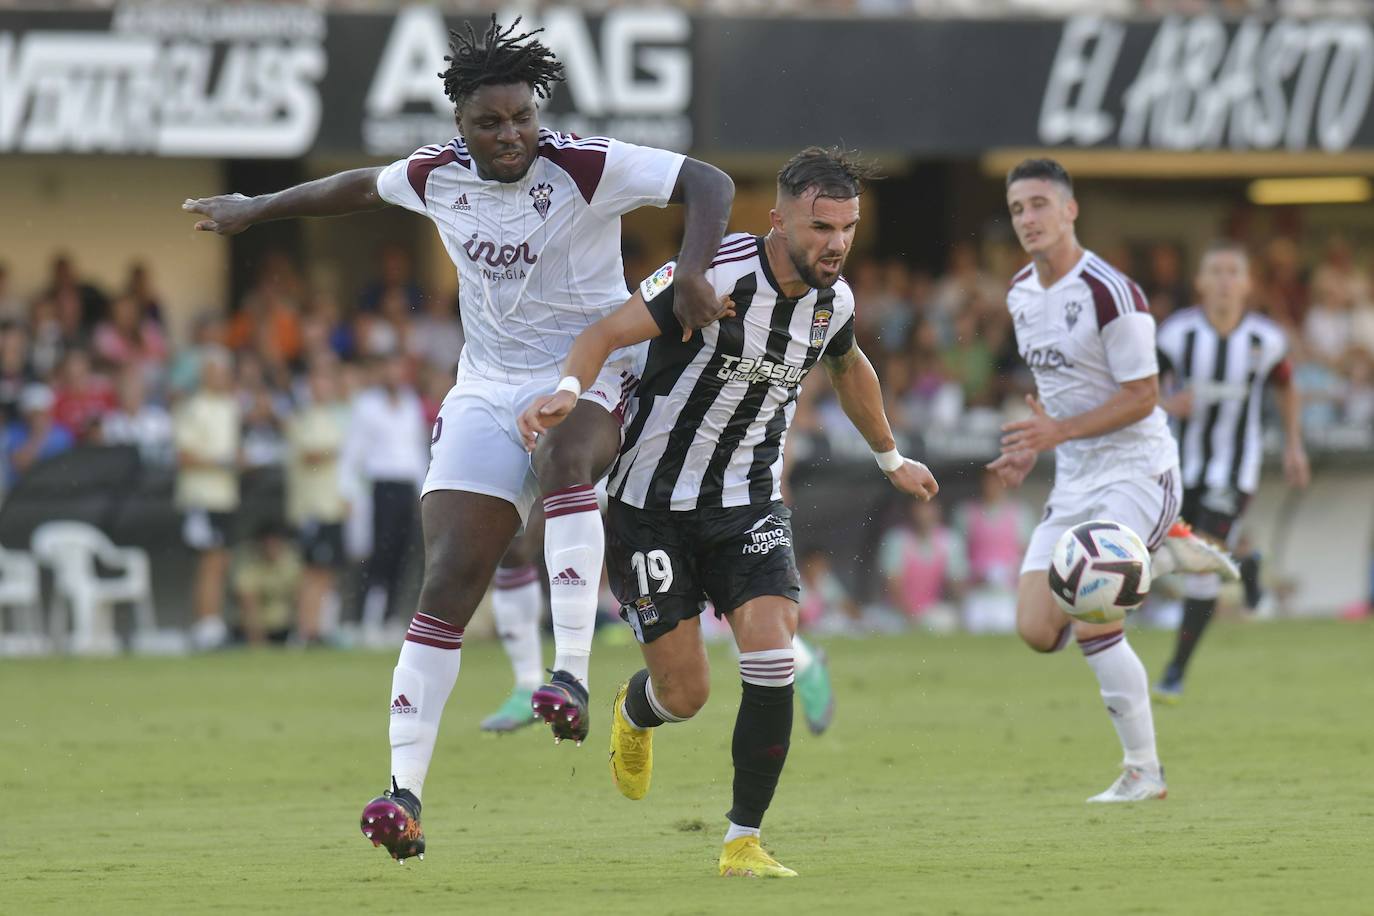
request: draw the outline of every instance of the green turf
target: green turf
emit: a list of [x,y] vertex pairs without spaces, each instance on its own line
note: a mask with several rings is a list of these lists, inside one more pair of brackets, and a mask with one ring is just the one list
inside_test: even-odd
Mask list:
[[[1185,704],[1156,713],[1171,789],[1168,801],[1106,808],[1083,804],[1114,777],[1119,751],[1090,673],[1076,652],[1037,657],[1009,638],[910,637],[829,644],[840,706],[833,732],[817,740],[799,728],[765,837],[780,859],[803,874],[788,882],[725,881],[713,875],[730,787],[729,740],[738,691],[729,652],[713,649],[716,696],[696,721],[659,732],[653,791],[638,804],[620,799],[606,774],[606,705],[614,684],[633,669],[633,647],[599,649],[594,670],[598,714],[588,747],[558,746],[535,728],[506,738],[479,734],[476,722],[503,698],[507,666],[495,644],[469,646],[426,793],[427,861],[398,866],[360,838],[356,818],[363,803],[384,787],[390,654],[237,653],[173,660],[0,662],[0,800],[0,913],[634,913],[1108,913],[1371,913],[1374,905],[1374,630],[1358,624],[1218,625],[1200,654]],[[1165,634],[1133,637],[1153,672],[1168,648]]]

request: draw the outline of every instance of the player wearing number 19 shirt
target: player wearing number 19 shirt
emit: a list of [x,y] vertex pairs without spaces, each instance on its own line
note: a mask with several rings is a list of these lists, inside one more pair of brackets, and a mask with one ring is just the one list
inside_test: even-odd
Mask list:
[[1033,416],[1005,426],[1001,456],[989,466],[1011,487],[1021,484],[1040,451],[1055,450],[1055,481],[1042,520],[1033,533],[1022,566],[1017,609],[1018,632],[1035,651],[1052,652],[1063,647],[1072,631],[1095,675],[1124,752],[1123,773],[1108,789],[1088,801],[1125,802],[1165,797],[1167,791],[1156,748],[1147,672],[1126,639],[1122,623],[1096,624],[1073,622],[1054,602],[1047,573],[1058,537],[1073,525],[1093,519],[1107,519],[1133,528],[1150,547],[1156,576],[1176,570],[1236,572],[1228,557],[1175,524],[1180,506],[1178,451],[1158,401],[1158,373],[1154,322],[1136,283],[1078,244],[1073,226],[1078,210],[1068,173],[1054,160],[1026,160],[1014,168],[1007,177],[1007,198],[1014,231],[1033,262],[1014,276],[1007,298],[1020,354],[1032,370],[1039,398],[1027,397]]
[[938,488],[925,466],[899,456],[884,411],[877,375],[854,341],[852,292],[839,275],[859,218],[859,194],[869,169],[841,151],[809,148],[781,169],[768,236],[731,235],[721,247],[707,276],[729,311],[724,318],[685,340],[673,309],[678,284],[672,262],[647,279],[624,307],[578,336],[557,392],[536,402],[520,417],[528,448],[572,408],[579,388],[595,379],[609,353],[621,347],[652,339],[634,416],[609,483],[608,570],[624,616],[639,640],[647,666],[623,684],[614,703],[610,763],[616,785],[627,798],[641,799],[649,789],[654,728],[693,717],[707,700],[709,676],[699,617],[708,599],[731,626],[738,648],[742,695],[733,738],[733,803],[718,868],[726,876],[787,877],[796,874],[763,851],[757,835],[784,766],[791,733],[799,578],[792,545],[790,513],[781,500],[780,483],[785,440],[800,384],[818,361],[825,366],[847,415],[869,443],[895,487],[923,499]]
[[586,738],[587,676],[604,536],[593,485],[614,460],[621,441],[622,408],[636,380],[636,354],[619,354],[588,385],[567,426],[545,442],[531,461],[523,449],[515,418],[528,402],[551,387],[576,334],[622,305],[627,296],[620,253],[620,216],[642,206],[685,203],[678,314],[686,328],[705,327],[722,311],[703,274],[723,236],[734,188],[724,172],[678,154],[599,137],[583,139],[540,129],[536,100],[563,79],[562,64],[533,34],[499,26],[494,15],[484,34],[452,32],[449,66],[440,76],[454,107],[459,136],[380,169],[357,169],[257,198],[229,195],[184,203],[185,209],[206,215],[196,228],[229,235],[271,218],[335,215],[396,204],[433,221],[459,274],[466,340],[457,377],[439,412],[421,504],[426,557],[420,604],[401,649],[389,696],[392,790],[368,803],[361,818],[363,834],[400,861],[426,851],[420,823],[421,792],[435,747],[441,715],[459,672],[463,632],[507,549],[542,491],[557,669],[550,683],[533,692],[533,710],[549,722],[556,738]]

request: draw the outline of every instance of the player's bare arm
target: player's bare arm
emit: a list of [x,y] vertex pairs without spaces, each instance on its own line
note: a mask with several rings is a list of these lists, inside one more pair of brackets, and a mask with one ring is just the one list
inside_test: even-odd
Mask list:
[[[856,344],[838,356],[825,356],[822,361],[843,410],[874,452],[892,484],[900,491],[928,501],[938,493],[939,487],[932,473],[924,464],[899,455],[883,403],[880,381],[870,361]],[[896,459],[885,465],[883,456],[892,456]]]
[[720,169],[689,157],[683,162],[671,200],[685,206],[683,240],[674,275],[675,293],[674,312],[683,328],[683,341],[688,341],[694,331],[708,325],[722,317],[721,305],[713,287],[704,275],[719,247],[727,225],[734,194],[734,182]]
[[1148,416],[1158,404],[1158,375],[1151,376],[1122,383],[1119,390],[1100,406],[1080,414],[1058,419],[1051,417],[1037,398],[1027,394],[1026,401],[1033,413],[1030,418],[1004,425],[1001,447],[1004,455],[1011,452],[1030,451],[1034,453],[1051,450],[1064,441],[1098,437],[1133,424]]
[[195,230],[213,232],[222,236],[235,235],[258,223],[285,218],[338,216],[356,212],[380,209],[389,205],[378,193],[377,180],[382,168],[364,168],[345,171],[328,177],[307,182],[277,192],[250,197],[238,193],[198,199],[188,199],[182,204],[183,210],[205,216],[194,225]]
[[[626,303],[610,315],[590,326],[577,336],[564,366],[564,379],[575,379],[580,391],[594,384],[611,353],[618,349],[653,339],[661,334],[661,329],[651,314],[641,294],[638,290]],[[539,436],[561,423],[576,405],[579,394],[561,385],[557,391],[537,399],[522,413],[517,422],[525,447],[532,452]],[[733,302],[727,298],[715,298],[712,291],[717,317],[734,317]]]

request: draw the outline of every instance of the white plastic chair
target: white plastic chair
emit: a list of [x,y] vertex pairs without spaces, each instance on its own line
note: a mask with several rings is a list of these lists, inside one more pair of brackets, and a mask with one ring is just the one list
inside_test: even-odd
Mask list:
[[[100,530],[84,522],[56,521],[41,524],[32,535],[33,554],[54,572],[54,592],[51,624],[54,638],[61,639],[67,628],[68,611],[71,618],[70,650],[77,654],[115,654],[120,647],[113,628],[113,606],[117,603],[131,603],[134,609],[135,638],[156,636],[157,630],[151,590],[150,568],[147,553],[139,548],[117,546]],[[97,568],[97,561],[113,574],[101,576]]]
[[32,556],[26,552],[7,550],[0,546],[0,631],[3,631],[4,610],[13,610],[13,632],[0,632],[0,654],[40,654],[49,650],[52,645],[43,632],[40,608],[41,590],[38,567]]

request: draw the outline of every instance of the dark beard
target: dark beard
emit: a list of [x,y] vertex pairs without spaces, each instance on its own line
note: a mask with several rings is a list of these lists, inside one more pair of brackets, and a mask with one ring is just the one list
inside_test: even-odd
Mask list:
[[[810,265],[799,259],[795,253],[789,250],[789,257],[801,280],[813,289],[822,290],[832,288],[838,280],[840,275],[838,270],[835,277],[828,281],[823,281],[815,272]],[[844,263],[841,262],[841,269]]]

